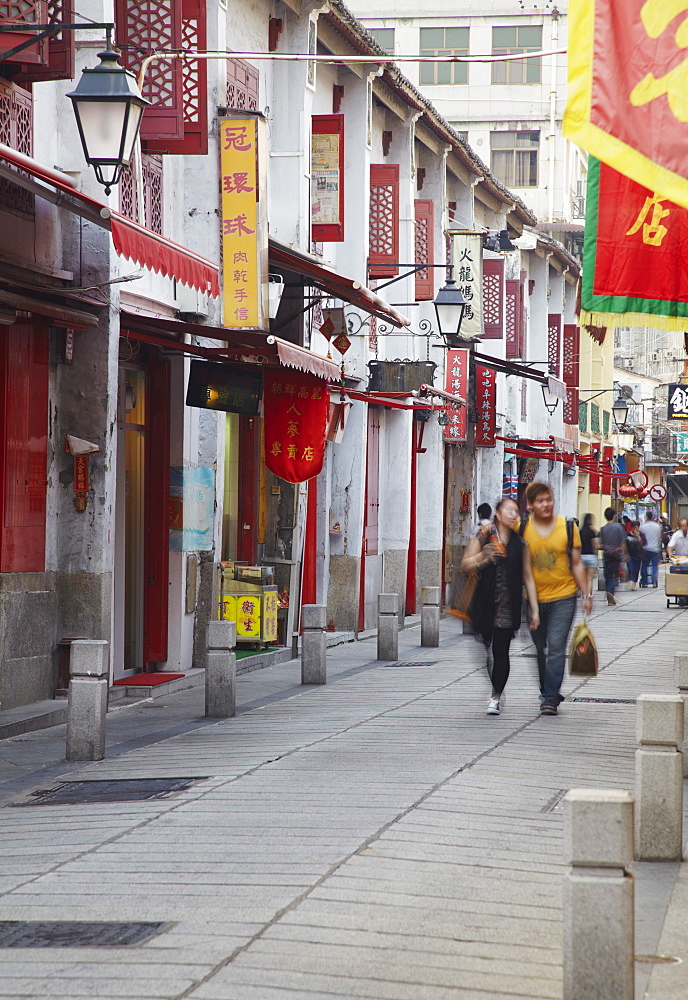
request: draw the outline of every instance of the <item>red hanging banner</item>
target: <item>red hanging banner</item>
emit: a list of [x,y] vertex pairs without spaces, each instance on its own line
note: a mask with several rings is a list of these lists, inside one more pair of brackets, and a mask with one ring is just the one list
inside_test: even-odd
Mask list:
[[[463,349],[448,349],[445,376],[445,391],[466,400],[468,387],[468,370],[469,350]],[[456,409],[448,409],[449,423],[444,429],[444,441],[449,443],[462,441],[466,441],[467,427],[466,406],[461,406]]]
[[475,440],[476,446],[495,447],[496,440],[496,370],[487,367],[476,365],[476,405],[478,420],[476,425]]
[[292,483],[303,482],[318,475],[323,466],[329,410],[329,394],[325,383],[311,374],[282,369],[265,369],[264,378],[265,465],[278,477]]

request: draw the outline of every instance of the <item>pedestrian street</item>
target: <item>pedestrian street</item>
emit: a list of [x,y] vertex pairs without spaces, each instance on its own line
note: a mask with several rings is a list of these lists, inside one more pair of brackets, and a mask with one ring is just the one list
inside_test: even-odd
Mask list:
[[[613,608],[597,593],[590,625],[598,643],[601,671],[596,679],[567,678],[559,716],[540,717],[533,645],[523,630],[512,645],[512,668],[500,716],[485,716],[490,689],[481,648],[454,617],[443,618],[439,648],[421,648],[418,626],[400,632],[398,662],[377,662],[375,637],[329,650],[327,686],[300,687],[297,660],[239,676],[237,718],[204,720],[202,687],[110,713],[106,760],[88,765],[64,763],[64,726],[0,742],[0,921],[27,921],[15,947],[0,946],[0,1000],[22,997],[229,1000],[503,1000],[562,997],[562,797],[570,787],[634,789],[635,700],[641,693],[674,694],[673,655],[688,646],[688,611],[668,607],[661,587],[620,593]],[[661,966],[646,959],[660,953],[663,920],[680,865],[635,863],[638,996],[656,1000],[688,995],[686,935],[672,934],[673,954],[685,963]],[[30,946],[36,922],[80,921],[96,932],[103,922],[158,925],[137,944]],[[126,780],[195,778],[166,797],[109,801]],[[51,804],[32,793],[66,785],[71,792],[70,804]],[[93,781],[106,790],[99,801],[93,800]],[[17,925],[3,925],[4,944]]]

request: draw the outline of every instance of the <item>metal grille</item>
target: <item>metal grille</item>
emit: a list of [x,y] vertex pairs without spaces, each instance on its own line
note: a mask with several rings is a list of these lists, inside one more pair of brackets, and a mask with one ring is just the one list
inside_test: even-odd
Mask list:
[[37,922],[27,921],[0,921],[0,948],[53,948],[76,947],[108,947],[137,945],[147,940],[169,925],[164,922],[144,922],[128,923],[108,922],[46,921]]
[[384,664],[384,668],[411,667],[426,667],[435,665],[441,661],[397,661]]
[[197,782],[207,780],[201,776],[181,778],[147,779],[124,779],[109,781],[100,781],[92,780],[65,782],[52,789],[37,790],[28,802],[18,803],[18,807],[31,806],[124,802],[166,798],[190,787]]
[[548,318],[548,358],[550,373],[558,377],[560,373],[560,344],[561,322],[561,315],[557,314],[550,314]]

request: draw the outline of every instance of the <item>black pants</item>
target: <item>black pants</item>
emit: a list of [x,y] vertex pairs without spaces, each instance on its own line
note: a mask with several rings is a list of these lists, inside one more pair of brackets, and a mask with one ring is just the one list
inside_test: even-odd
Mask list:
[[493,665],[491,681],[496,695],[501,695],[506,685],[510,671],[509,649],[514,630],[496,628],[493,632],[492,643]]

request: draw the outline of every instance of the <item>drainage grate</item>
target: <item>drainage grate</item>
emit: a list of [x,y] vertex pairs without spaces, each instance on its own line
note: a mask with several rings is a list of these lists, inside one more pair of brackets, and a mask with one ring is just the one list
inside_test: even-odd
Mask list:
[[384,667],[426,667],[435,665],[442,661],[398,661],[384,664]]
[[16,804],[20,806],[88,804],[139,801],[166,798],[186,789],[197,782],[208,780],[204,777],[185,778],[159,778],[73,781],[60,784],[54,788],[34,791],[29,801]]
[[47,948],[70,947],[108,947],[137,945],[147,940],[170,924],[164,922],[137,922],[133,923],[105,922],[100,923],[69,921],[42,922],[22,921],[0,921],[0,948]]
[[636,699],[598,698],[575,697],[568,699],[573,702],[595,703],[604,704],[625,704],[636,705]]

